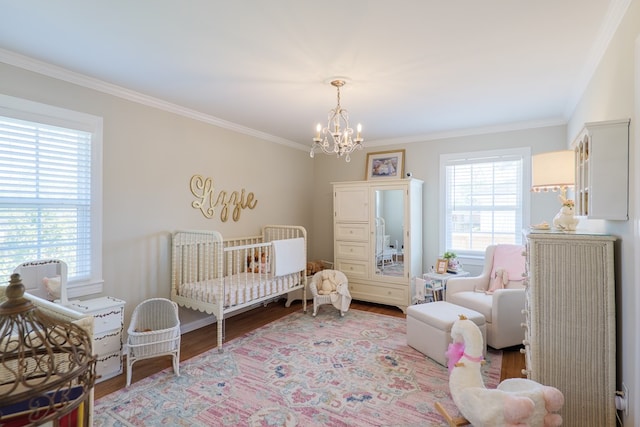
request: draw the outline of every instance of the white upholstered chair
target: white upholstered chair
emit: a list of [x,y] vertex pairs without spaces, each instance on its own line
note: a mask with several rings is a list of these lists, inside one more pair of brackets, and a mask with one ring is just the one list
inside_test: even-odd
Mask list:
[[[309,285],[309,288],[313,297],[313,316],[316,316],[319,306],[326,304],[331,304],[339,310],[342,317],[345,313],[349,309],[351,298],[348,288],[348,279],[341,271],[329,269],[325,269],[314,274]],[[327,280],[335,285],[335,290],[327,294],[322,294],[322,288],[323,280]]]
[[[481,275],[474,277],[453,277],[448,280],[446,286],[445,300],[450,303],[465,307],[483,314],[486,320],[487,345],[497,349],[523,344],[524,330],[522,325],[525,321],[523,310],[525,306],[525,299],[524,278],[525,268],[524,247],[519,245],[493,245],[486,248],[484,266]],[[506,285],[502,286],[502,280],[507,280]]]

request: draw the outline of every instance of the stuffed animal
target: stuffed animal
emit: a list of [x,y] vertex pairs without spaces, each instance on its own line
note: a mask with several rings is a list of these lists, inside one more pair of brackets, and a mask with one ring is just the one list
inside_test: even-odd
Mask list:
[[[562,425],[562,417],[556,413],[564,405],[564,396],[557,388],[546,386],[527,379],[509,379],[500,383],[496,389],[485,389],[481,373],[481,365],[484,361],[482,356],[484,345],[481,332],[475,323],[462,316],[453,325],[451,333],[453,341],[447,352],[450,373],[449,384],[452,397],[462,415],[475,427],[522,427],[526,426],[537,427],[553,427]],[[451,419],[441,405],[437,405],[439,411],[448,419]]]
[[324,265],[322,262],[318,261],[309,261],[308,263],[307,261],[306,271],[306,275],[308,276],[312,276],[316,273],[320,271],[324,270]]
[[504,289],[508,284],[510,280],[508,270],[504,268],[497,268],[494,274],[490,279],[489,289],[484,293],[489,294],[493,294],[495,290],[500,289]]
[[335,277],[335,272],[332,270],[323,270],[321,273],[321,282],[318,288],[318,294],[323,295],[328,295],[332,293],[337,291],[337,281]]
[[574,217],[574,201],[563,197],[560,195],[559,197],[562,203],[562,206],[559,213],[554,217],[553,223],[554,227],[560,230],[569,231],[575,231],[578,223],[580,220]]
[[42,282],[50,297],[54,299],[59,299],[61,296],[61,277],[59,276],[49,278],[47,277],[43,277]]
[[260,255],[260,261],[258,261],[257,256],[249,264],[247,271],[255,273],[270,273],[270,267],[267,254],[263,251]]

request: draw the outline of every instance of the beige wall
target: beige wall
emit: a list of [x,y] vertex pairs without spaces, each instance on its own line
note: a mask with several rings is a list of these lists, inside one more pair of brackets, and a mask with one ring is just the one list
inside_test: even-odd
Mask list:
[[[312,229],[312,186],[314,163],[306,152],[223,129],[205,123],[6,65],[0,63],[0,93],[104,117],[103,160],[103,257],[104,294],[126,300],[126,320],[138,303],[149,297],[168,297],[170,293],[170,232],[179,229],[216,229],[229,237],[259,234],[261,226],[267,224],[297,224]],[[244,189],[255,194],[258,204],[254,210],[243,210],[239,222],[222,222],[219,217],[207,219],[190,205],[194,198],[189,191],[189,179],[196,174],[213,178],[216,190],[234,191]]]
[[[439,163],[441,154],[521,147],[529,147],[532,154],[565,148],[566,129],[563,125],[487,134],[441,139],[394,146],[367,146],[366,150],[356,153],[348,164],[333,157],[316,158],[317,163],[314,187],[314,225],[315,235],[319,237],[312,243],[314,252],[318,257],[332,259],[333,247],[331,182],[364,179],[366,158],[366,152],[405,149],[405,171],[412,173],[413,177],[424,181],[423,199],[424,203],[423,216],[424,233],[423,238],[424,249],[423,262],[423,271],[435,262],[444,249],[439,246],[441,222],[439,213],[440,195]],[[531,194],[531,223],[537,223],[544,221],[551,222],[559,207],[556,194]],[[524,195],[529,196],[527,188]]]
[[617,236],[619,240],[616,246],[616,299],[618,335],[617,355],[618,361],[618,388],[623,382],[629,388],[631,400],[629,416],[623,420],[625,426],[640,426],[640,343],[638,339],[640,296],[636,266],[640,265],[640,252],[637,248],[640,243],[640,237],[637,225],[640,218],[640,200],[638,196],[640,177],[634,165],[640,164],[639,130],[640,114],[640,23],[640,2],[633,1],[612,40],[574,112],[568,125],[568,139],[573,139],[585,122],[631,118],[630,134],[629,221],[610,221],[594,222],[592,226]]

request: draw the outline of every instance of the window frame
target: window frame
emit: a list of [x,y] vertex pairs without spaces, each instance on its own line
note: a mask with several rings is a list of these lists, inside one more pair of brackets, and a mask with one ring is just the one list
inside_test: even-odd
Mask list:
[[[522,158],[522,181],[521,196],[522,194],[521,218],[523,229],[530,221],[530,200],[531,174],[531,149],[528,147],[512,148],[470,152],[450,153],[440,155],[440,169],[439,173],[440,181],[440,191],[439,212],[440,218],[439,225],[439,253],[443,253],[448,250],[455,250],[459,258],[472,265],[480,265],[484,257],[485,251],[461,251],[451,248],[446,248],[447,236],[447,208],[446,204],[447,196],[447,185],[446,168],[452,161],[458,161],[462,164],[477,163],[482,160],[490,161],[492,159],[499,160],[500,158],[518,156]],[[522,242],[522,232],[519,230],[514,230],[516,242]]]
[[102,292],[104,283],[102,268],[102,249],[103,211],[102,207],[103,191],[103,118],[89,114],[6,95],[0,93],[0,115],[17,119],[84,131],[91,134],[91,216],[91,256],[90,260],[91,272],[89,279],[80,281],[69,281],[67,288],[68,298],[74,298]]

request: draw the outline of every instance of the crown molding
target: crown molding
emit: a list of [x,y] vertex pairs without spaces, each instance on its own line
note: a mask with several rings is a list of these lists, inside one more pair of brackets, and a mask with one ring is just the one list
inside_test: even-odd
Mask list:
[[190,109],[112,84],[44,62],[0,48],[0,62],[80,86],[148,106],[206,123],[225,129],[296,149],[308,151],[309,147],[295,142],[253,129]]
[[367,141],[367,147],[416,143],[455,138],[496,133],[500,133],[530,129],[566,125],[567,121],[563,118],[554,118],[556,119],[516,122],[494,126],[480,127],[456,130],[439,132],[429,134],[382,140]]

